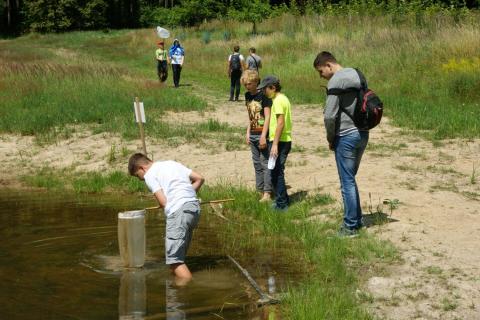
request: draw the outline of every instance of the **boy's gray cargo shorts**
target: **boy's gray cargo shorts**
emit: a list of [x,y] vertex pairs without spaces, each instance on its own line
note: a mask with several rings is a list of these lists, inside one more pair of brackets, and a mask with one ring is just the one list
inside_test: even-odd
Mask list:
[[198,223],[200,215],[200,206],[198,201],[185,202],[177,211],[176,211],[166,218],[166,232],[165,245],[166,263],[167,265],[180,263],[184,263],[186,256],[192,237],[193,231]]

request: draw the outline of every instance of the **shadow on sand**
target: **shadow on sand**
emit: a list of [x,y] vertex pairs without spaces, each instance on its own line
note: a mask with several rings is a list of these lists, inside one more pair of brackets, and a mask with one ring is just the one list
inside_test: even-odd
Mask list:
[[[289,195],[290,203],[291,204],[302,201],[303,200],[307,197],[308,194],[307,191],[301,190]],[[288,187],[287,188],[288,190]]]
[[391,217],[392,216],[382,212],[373,212],[375,213],[364,214],[363,217],[363,223],[366,228],[377,225],[383,225],[388,223],[397,222],[398,220]]

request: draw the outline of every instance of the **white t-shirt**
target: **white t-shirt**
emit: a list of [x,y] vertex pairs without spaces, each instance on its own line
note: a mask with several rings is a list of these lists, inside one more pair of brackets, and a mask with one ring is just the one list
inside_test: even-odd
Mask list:
[[167,216],[173,213],[181,207],[184,203],[197,200],[196,197],[196,193],[192,185],[189,177],[192,171],[192,170],[177,162],[169,160],[170,161],[162,161],[154,162],[144,175],[144,179],[148,188],[149,188],[152,193],[162,190],[166,198],[165,214]]
[[172,54],[170,57],[171,59],[171,64],[183,64],[184,58],[184,53],[183,49],[179,48],[177,48]]

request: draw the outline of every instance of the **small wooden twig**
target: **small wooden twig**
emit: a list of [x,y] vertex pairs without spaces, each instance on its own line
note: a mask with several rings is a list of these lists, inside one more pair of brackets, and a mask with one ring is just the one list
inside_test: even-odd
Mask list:
[[219,211],[221,210],[217,210],[217,207],[213,205],[209,206],[212,208],[214,214],[220,218],[226,221],[231,222],[229,221],[231,220],[226,217],[220,212]]

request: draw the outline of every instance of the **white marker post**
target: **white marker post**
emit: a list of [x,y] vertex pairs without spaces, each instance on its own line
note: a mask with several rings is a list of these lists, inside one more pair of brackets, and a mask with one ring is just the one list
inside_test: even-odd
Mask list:
[[143,123],[146,123],[146,119],[145,114],[143,102],[140,102],[138,97],[136,97],[135,100],[134,105],[135,119],[136,121],[139,125],[141,141],[142,141],[143,152],[145,156],[147,156],[147,152],[146,147]]

